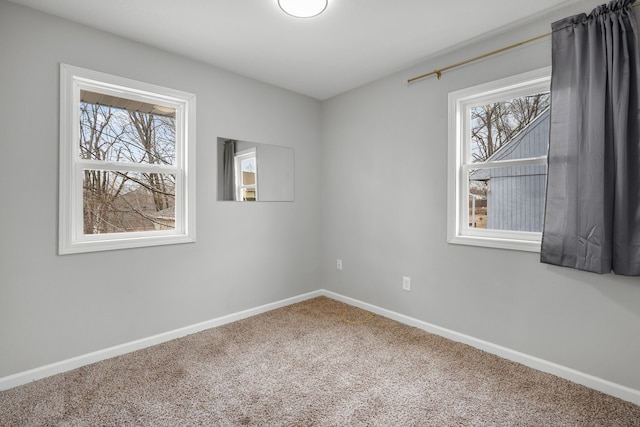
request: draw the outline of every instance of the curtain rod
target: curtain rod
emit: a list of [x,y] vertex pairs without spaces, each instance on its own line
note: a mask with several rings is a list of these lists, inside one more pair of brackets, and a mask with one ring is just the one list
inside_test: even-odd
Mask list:
[[442,72],[447,71],[454,68],[494,55],[531,42],[547,37],[551,35],[551,33],[547,33],[503,48],[502,48],[458,63],[439,69],[437,69],[431,72],[417,76],[407,80],[407,83],[412,83],[416,81],[433,75],[437,76],[438,80],[441,78]]
[[[532,42],[548,37],[553,33],[550,32],[518,43],[510,45],[506,47],[483,54],[464,61],[459,62],[449,66],[442,68],[408,79],[406,83],[410,84],[417,81],[431,76],[436,75],[438,80],[440,80],[443,72],[488,57],[523,45]],[[632,7],[640,6],[640,2],[632,2]]]

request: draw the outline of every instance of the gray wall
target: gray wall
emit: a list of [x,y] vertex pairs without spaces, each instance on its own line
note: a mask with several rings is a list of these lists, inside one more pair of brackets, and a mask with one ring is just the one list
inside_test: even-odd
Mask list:
[[[550,38],[545,39],[443,74],[441,81],[434,77],[408,86],[406,79],[548,32],[554,20],[580,12],[587,12],[602,0],[590,0],[543,18],[538,23],[521,27],[517,30],[428,60],[410,69],[380,80],[324,102],[322,108],[322,284],[327,289],[438,325],[640,390],[640,279],[586,273],[539,264],[539,254],[447,244],[447,158],[448,124],[447,97],[449,92],[550,65]],[[402,275],[411,277],[412,292],[402,291]],[[336,271],[336,258],[343,259],[343,271]]]
[[[319,288],[319,139],[320,105],[318,101],[40,13],[0,0],[0,174],[3,189],[0,209],[0,377],[265,304]],[[59,62],[66,63],[191,92],[197,94],[197,243],[63,256],[57,256],[58,200]],[[294,147],[297,164],[295,183],[308,191],[297,191],[296,202],[252,204],[216,202],[216,138],[222,136]]]

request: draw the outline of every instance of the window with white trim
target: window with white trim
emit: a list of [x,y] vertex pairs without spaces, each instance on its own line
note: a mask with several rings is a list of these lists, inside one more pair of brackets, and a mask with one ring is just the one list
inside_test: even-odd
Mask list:
[[448,188],[448,239],[449,243],[532,251],[540,251],[540,246],[546,186],[546,170],[549,134],[550,82],[550,67],[450,93],[449,98],[449,165]]
[[60,212],[59,253],[64,254],[190,242],[195,240],[195,95],[188,93],[68,65],[61,63],[60,124]]

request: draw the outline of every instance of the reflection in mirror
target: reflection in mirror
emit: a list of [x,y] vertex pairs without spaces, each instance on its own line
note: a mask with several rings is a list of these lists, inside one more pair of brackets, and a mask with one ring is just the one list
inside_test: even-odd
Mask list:
[[294,201],[294,153],[293,148],[235,140],[226,138],[217,138],[218,167],[218,187],[217,200],[240,201]]

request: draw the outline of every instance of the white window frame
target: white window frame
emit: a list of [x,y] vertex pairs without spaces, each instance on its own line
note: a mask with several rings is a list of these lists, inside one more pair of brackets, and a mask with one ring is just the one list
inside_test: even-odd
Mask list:
[[[469,227],[468,218],[468,184],[467,173],[469,169],[473,169],[473,165],[466,160],[470,158],[470,134],[471,108],[493,102],[549,91],[551,72],[551,66],[472,87],[449,93],[448,103],[449,107],[448,188],[448,214],[447,237],[449,243],[536,252],[540,251],[542,232],[524,232],[501,230],[488,230]],[[483,163],[484,167],[501,167],[532,164],[547,164],[547,156],[539,158],[488,162]]]
[[[60,172],[59,225],[59,254],[67,254],[193,242],[196,238],[195,229],[196,222],[195,141],[196,98],[193,94],[91,70],[60,63]],[[176,112],[176,165],[140,165],[131,163],[98,161],[81,159],[79,153],[80,93],[81,89],[174,108]],[[83,205],[82,180],[83,170],[87,168],[138,172],[152,169],[160,173],[174,174],[176,178],[175,228],[171,230],[159,230],[88,235],[83,231]]]
[[[242,201],[242,189],[247,188],[255,188],[256,200],[257,202],[259,200],[258,191],[258,171],[257,152],[256,148],[252,148],[235,153],[234,163],[236,188],[236,201]],[[252,158],[256,159],[255,164],[255,184],[249,185],[245,185],[241,184],[243,180],[242,173],[242,160],[251,159]]]

